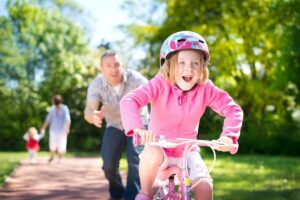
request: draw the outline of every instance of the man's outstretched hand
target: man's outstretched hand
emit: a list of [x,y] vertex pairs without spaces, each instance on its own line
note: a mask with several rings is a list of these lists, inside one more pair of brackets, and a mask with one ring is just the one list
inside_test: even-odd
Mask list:
[[97,110],[94,111],[93,116],[93,123],[96,127],[100,128],[102,127],[102,123],[104,116],[105,108],[103,105],[99,111]]

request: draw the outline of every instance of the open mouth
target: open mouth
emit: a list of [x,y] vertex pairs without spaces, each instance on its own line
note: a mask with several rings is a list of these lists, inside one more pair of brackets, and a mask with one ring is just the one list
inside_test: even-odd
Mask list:
[[182,76],[182,79],[186,82],[190,82],[192,79],[192,77],[190,76]]
[[118,77],[118,74],[110,74],[111,77]]

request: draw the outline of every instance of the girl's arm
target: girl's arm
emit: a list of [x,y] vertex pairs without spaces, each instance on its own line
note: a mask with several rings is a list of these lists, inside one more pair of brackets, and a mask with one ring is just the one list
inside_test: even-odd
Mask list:
[[148,130],[136,128],[136,129],[133,130],[134,133],[139,135],[140,139],[141,139],[139,143],[139,145],[144,145],[150,142],[156,141],[155,140],[155,134],[150,130]]
[[38,134],[38,141],[39,141],[45,136],[45,132]]
[[23,135],[23,139],[27,141],[29,140],[29,137],[27,132]]
[[123,125],[125,132],[126,135],[132,135],[135,129],[144,129],[144,125],[140,116],[139,112],[142,107],[145,106],[156,98],[160,91],[161,79],[160,77],[156,76],[151,80],[147,83],[141,86],[130,92],[121,99],[120,104],[120,112]]
[[[239,137],[243,119],[243,112],[240,106],[236,103],[234,101],[230,96],[228,93],[213,85],[213,84],[210,80],[208,83],[209,90],[208,101],[208,106],[213,110],[222,116],[225,117],[223,125],[223,129],[221,135],[220,140],[228,141],[225,137],[231,138],[233,143],[238,144],[237,140],[238,140]],[[231,149],[230,151],[231,153],[235,153],[237,152],[237,148],[235,149]]]
[[40,133],[42,134],[37,134],[39,133],[35,134],[34,133],[33,139],[39,142],[44,136],[44,134]]

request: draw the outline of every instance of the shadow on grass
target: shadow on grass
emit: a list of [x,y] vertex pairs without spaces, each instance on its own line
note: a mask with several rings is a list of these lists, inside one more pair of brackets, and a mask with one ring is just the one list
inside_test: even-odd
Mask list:
[[255,199],[259,200],[263,199],[264,200],[300,200],[300,187],[299,189],[285,190],[278,190],[280,191],[274,190],[264,190],[260,191],[256,190],[251,191],[239,190],[230,191],[225,194],[223,194],[215,195],[215,199],[224,200],[233,200],[231,199],[238,200],[255,200]]

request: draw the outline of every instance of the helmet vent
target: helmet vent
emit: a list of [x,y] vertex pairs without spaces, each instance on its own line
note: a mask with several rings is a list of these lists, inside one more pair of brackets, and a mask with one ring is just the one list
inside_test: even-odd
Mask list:
[[206,60],[206,65],[208,65],[210,58],[209,50],[207,44],[205,40],[202,36],[195,32],[189,31],[182,31],[174,33],[165,39],[160,49],[160,66],[161,66],[177,52],[181,50],[196,50],[201,52],[205,54]]

